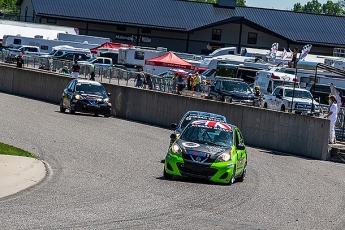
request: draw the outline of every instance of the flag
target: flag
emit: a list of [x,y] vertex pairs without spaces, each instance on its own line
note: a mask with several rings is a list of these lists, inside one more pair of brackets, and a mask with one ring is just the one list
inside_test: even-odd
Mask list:
[[273,43],[269,54],[269,60],[275,62],[276,60],[276,56],[278,49],[279,44],[277,43]]
[[341,103],[341,98],[338,91],[334,86],[332,82],[330,85],[331,93],[332,96],[333,94],[336,98],[337,102],[338,112],[340,111]]
[[285,48],[284,49],[284,50],[281,56],[282,60],[285,60],[287,56],[287,52]]
[[310,44],[308,44],[304,46],[300,55],[299,58],[300,61],[304,61],[306,57],[309,53],[312,47],[312,45]]

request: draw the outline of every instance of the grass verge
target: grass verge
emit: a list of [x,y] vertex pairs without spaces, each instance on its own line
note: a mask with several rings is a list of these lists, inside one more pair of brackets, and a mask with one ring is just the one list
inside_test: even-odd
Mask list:
[[19,148],[17,148],[13,146],[2,143],[0,143],[0,154],[7,155],[20,156],[29,157],[37,159],[38,158],[34,155],[26,151]]

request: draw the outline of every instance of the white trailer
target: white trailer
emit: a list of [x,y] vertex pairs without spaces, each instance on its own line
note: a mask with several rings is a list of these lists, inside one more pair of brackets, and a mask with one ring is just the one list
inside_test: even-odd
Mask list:
[[0,41],[2,40],[4,35],[19,35],[25,37],[32,37],[32,38],[37,35],[41,35],[45,39],[53,39],[57,38],[57,34],[59,33],[78,34],[79,32],[80,31],[76,28],[63,26],[45,25],[47,24],[32,23],[15,21],[5,20],[0,20]]
[[1,44],[5,47],[13,47],[25,45],[36,46],[40,47],[41,53],[49,53],[51,52],[53,47],[58,46],[71,46],[75,48],[91,49],[99,46],[102,44],[92,44],[85,42],[82,43],[78,42],[55,40],[43,39],[42,36],[30,37],[17,36],[9,35],[4,35],[3,40],[3,44]]
[[66,41],[83,43],[86,42],[90,44],[103,44],[107,42],[111,42],[111,39],[109,38],[92,36],[84,35],[71,34],[63,33],[58,33],[57,35],[57,39],[60,40]]

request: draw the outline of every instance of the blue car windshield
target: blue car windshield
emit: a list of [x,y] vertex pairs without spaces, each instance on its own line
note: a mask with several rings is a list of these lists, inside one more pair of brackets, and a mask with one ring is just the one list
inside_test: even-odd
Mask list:
[[186,127],[186,128],[181,135],[180,139],[188,141],[213,145],[224,147],[231,147],[233,142],[233,134],[232,130],[211,127],[205,126],[201,126],[192,124]]
[[80,93],[81,94],[91,94],[104,95],[107,93],[102,85],[98,85],[86,83],[80,84],[82,83],[78,83],[76,86],[76,92]]

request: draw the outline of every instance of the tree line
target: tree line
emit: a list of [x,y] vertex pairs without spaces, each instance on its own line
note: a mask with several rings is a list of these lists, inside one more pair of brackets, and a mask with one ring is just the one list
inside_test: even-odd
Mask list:
[[[339,0],[334,2],[330,0],[327,1],[326,3],[322,4],[317,0],[312,0],[307,2],[307,3],[303,5],[300,3],[295,3],[293,6],[292,11],[297,12],[311,13],[320,14],[343,16],[345,15],[345,0]],[[218,0],[188,0],[191,1],[202,2],[215,4]],[[237,0],[237,6],[247,6],[246,4],[246,0]]]

